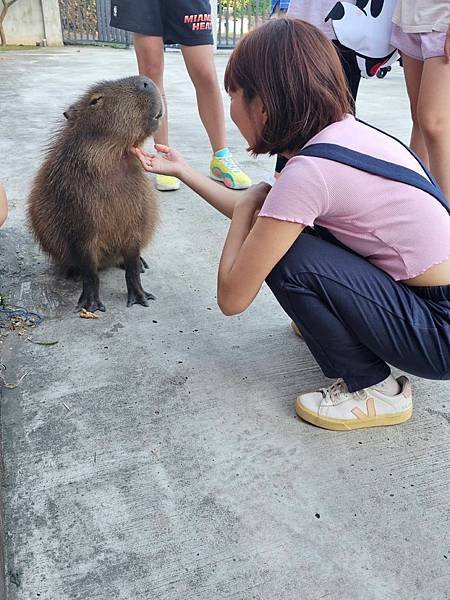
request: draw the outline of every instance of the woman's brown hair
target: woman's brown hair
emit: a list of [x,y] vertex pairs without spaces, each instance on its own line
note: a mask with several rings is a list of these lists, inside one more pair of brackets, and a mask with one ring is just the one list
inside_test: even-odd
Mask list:
[[235,92],[242,88],[245,100],[249,105],[256,96],[260,98],[266,110],[267,120],[259,139],[249,150],[256,154],[291,152],[298,150],[310,139],[329,124],[341,120],[345,114],[354,112],[348,90],[347,83],[338,54],[333,45],[316,27],[297,19],[282,18],[270,21],[250,32],[242,39],[230,57],[225,74],[225,87],[227,92]]

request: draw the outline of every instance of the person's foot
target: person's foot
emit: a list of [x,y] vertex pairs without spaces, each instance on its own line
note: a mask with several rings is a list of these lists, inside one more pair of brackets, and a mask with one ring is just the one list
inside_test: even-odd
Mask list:
[[227,148],[219,151],[214,154],[210,163],[210,174],[212,179],[222,182],[227,188],[238,190],[243,190],[249,188],[251,184],[251,180],[240,168],[233,158],[229,149]]
[[180,180],[176,177],[164,175],[156,175],[156,186],[159,191],[174,191],[180,189]]
[[398,394],[391,396],[371,387],[355,392],[349,392],[345,383],[341,378],[330,386],[311,393],[301,394],[296,400],[296,412],[299,417],[319,427],[334,430],[348,430],[369,427],[399,424],[409,419],[412,413],[412,394],[410,381],[406,377],[402,376],[396,379],[401,389]]

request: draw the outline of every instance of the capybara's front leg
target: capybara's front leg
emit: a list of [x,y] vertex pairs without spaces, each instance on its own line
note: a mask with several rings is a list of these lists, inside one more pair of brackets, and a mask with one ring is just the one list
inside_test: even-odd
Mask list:
[[140,272],[143,273],[144,273],[146,269],[149,269],[149,265],[148,264],[142,256],[140,256]]
[[134,304],[139,304],[148,307],[149,305],[148,300],[154,300],[155,298],[152,294],[145,291],[142,286],[141,281],[141,272],[142,264],[140,256],[139,247],[132,242],[128,247],[124,249],[123,254],[125,269],[126,273],[125,274],[128,294],[127,303],[128,308]]
[[99,298],[99,280],[96,262],[92,256],[88,253],[80,252],[78,256],[82,278],[83,287],[82,292],[77,305],[77,310],[86,309],[87,311],[94,312],[98,310],[103,312],[105,311],[105,307]]
[[[141,255],[140,259],[140,273],[144,273],[146,269],[150,268],[148,264],[145,260]],[[123,261],[123,259],[119,259],[117,263],[117,267],[121,269],[125,270],[125,264]]]

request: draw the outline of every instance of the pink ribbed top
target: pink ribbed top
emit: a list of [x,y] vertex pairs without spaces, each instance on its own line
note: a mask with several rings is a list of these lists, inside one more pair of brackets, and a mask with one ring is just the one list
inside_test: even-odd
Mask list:
[[[316,223],[325,227],[340,241],[398,280],[410,279],[426,271],[429,267],[439,264],[450,257],[450,218],[444,207],[432,196],[411,186],[382,178],[336,162],[320,158],[300,156],[291,158],[267,197],[259,216],[300,223],[310,227]],[[333,143],[403,166],[423,174],[423,170],[415,158],[397,141],[355,120],[354,116],[348,115],[341,121],[334,123],[323,130],[307,143]]]

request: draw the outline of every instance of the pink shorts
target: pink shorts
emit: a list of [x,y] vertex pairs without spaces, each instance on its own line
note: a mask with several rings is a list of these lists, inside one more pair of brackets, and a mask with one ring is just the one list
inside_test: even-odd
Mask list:
[[404,33],[399,26],[394,24],[392,33],[391,42],[394,47],[398,48],[400,52],[412,58],[423,61],[432,58],[445,56],[444,49],[446,37],[446,33],[437,32],[421,33]]

